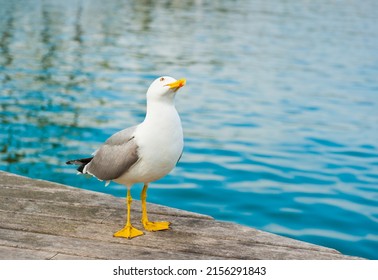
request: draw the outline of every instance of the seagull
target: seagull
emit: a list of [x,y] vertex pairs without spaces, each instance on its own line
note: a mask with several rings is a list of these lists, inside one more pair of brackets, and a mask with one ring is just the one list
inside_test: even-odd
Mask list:
[[174,99],[178,90],[186,84],[186,79],[177,80],[171,77],[163,76],[153,81],[146,94],[147,104],[146,115],[144,121],[138,125],[121,130],[108,138],[102,146],[92,154],[92,157],[66,161],[67,164],[80,165],[77,169],[80,174],[88,174],[107,182],[113,181],[127,187],[126,203],[127,207],[126,222],[124,228],[114,233],[113,237],[121,237],[130,239],[144,234],[142,231],[132,226],[130,219],[130,214],[132,199],[130,189],[135,183],[143,183],[144,187],[141,193],[142,216],[141,223],[147,231],[157,231],[169,229],[170,222],[163,221],[155,222],[150,222],[148,218],[146,203],[148,184],[165,176],[176,166],[182,155],[184,145],[181,121],[175,106]]

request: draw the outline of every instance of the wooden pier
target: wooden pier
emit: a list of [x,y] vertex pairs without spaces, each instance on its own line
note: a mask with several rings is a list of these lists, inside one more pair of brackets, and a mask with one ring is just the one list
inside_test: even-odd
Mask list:
[[[172,222],[172,230],[157,232],[148,232],[144,235],[130,240],[113,237],[113,233],[124,226],[125,214],[125,199],[45,181],[32,179],[0,171],[0,259],[148,259],[280,259],[356,259],[358,258],[342,255],[336,250],[303,242],[232,223],[216,221],[212,217],[153,204],[148,204],[150,220],[167,220]],[[134,200],[132,206],[132,217],[134,225],[140,229],[140,201]]]

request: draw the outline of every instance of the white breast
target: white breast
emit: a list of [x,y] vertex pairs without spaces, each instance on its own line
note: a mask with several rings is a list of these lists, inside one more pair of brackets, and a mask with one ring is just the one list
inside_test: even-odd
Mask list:
[[130,185],[139,182],[148,183],[160,179],[169,173],[175,166],[183,150],[183,133],[180,118],[174,106],[160,106],[154,110],[152,114],[146,116],[145,121],[138,126],[135,133],[135,140],[138,146],[138,153],[140,160],[126,173],[115,181],[123,184]]

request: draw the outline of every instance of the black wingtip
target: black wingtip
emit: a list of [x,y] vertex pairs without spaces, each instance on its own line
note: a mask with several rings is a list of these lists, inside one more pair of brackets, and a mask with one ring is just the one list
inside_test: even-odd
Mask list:
[[78,172],[83,173],[84,168],[86,164],[81,164],[83,165],[80,165],[77,169]]
[[65,163],[68,165],[78,165],[80,166],[76,169],[81,173],[83,173],[84,167],[94,158],[92,157],[90,158],[78,159],[74,160],[70,160]]
[[81,173],[83,173],[84,168],[93,158],[92,156],[91,158],[87,158],[74,160],[70,160],[66,162],[66,164],[71,165],[81,165],[76,169]]
[[80,159],[70,160],[66,162],[66,164],[71,165],[78,165],[87,164],[94,158],[92,157],[88,158],[86,158]]

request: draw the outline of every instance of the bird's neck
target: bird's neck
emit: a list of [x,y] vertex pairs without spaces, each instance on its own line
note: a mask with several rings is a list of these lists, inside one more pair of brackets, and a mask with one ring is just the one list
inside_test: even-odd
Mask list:
[[145,122],[168,122],[178,117],[179,117],[174,104],[174,101],[156,101],[156,100],[153,102],[147,102],[147,108],[146,113]]

